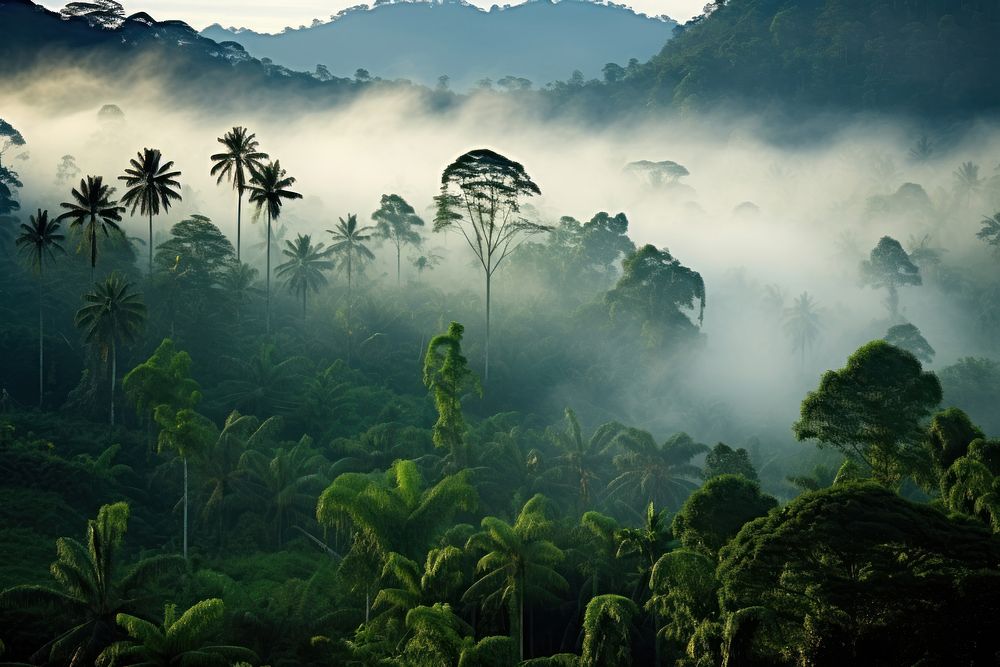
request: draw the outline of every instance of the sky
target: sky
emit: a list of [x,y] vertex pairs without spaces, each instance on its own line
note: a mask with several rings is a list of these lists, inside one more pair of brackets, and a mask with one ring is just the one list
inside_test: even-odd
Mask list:
[[[224,26],[246,27],[261,32],[278,32],[286,26],[308,25],[315,17],[323,20],[345,8],[366,2],[366,0],[259,0],[125,0],[123,4],[129,13],[144,11],[159,20],[174,19],[183,20],[199,30],[213,23],[219,23]],[[682,22],[700,13],[707,0],[619,0],[619,4],[625,4],[640,12],[652,15],[666,14]],[[495,4],[518,4],[510,0],[470,0],[475,4],[485,8]],[[67,3],[45,0],[40,3],[56,11]],[[368,0],[366,4],[373,4],[373,0]]]

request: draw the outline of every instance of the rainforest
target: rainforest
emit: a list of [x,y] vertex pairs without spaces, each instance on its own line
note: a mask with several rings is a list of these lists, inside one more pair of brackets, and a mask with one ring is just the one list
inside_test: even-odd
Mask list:
[[601,77],[534,82],[516,73],[459,87],[444,70],[433,86],[361,70],[345,78],[332,62],[299,72],[232,42],[214,42],[174,15],[164,21],[115,0],[55,4],[0,0],[0,666],[730,667],[985,666],[1000,664],[1000,103],[996,85],[999,0],[719,0],[677,24],[659,55],[604,65]]

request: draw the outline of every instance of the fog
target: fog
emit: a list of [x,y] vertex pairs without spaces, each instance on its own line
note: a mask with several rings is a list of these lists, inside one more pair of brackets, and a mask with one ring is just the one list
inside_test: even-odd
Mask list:
[[[215,139],[236,124],[252,128],[265,151],[281,161],[306,199],[286,204],[282,218],[289,235],[314,232],[321,241],[339,217],[351,212],[366,222],[384,192],[402,194],[428,222],[443,167],[471,148],[489,147],[522,163],[544,193],[532,203],[541,221],[551,224],[567,214],[583,221],[600,211],[627,214],[634,243],[665,247],[685,265],[702,273],[707,291],[703,349],[690,363],[682,391],[690,405],[719,405],[724,418],[697,416],[674,405],[665,406],[640,384],[627,390],[641,427],[684,429],[701,438],[742,440],[751,433],[787,433],[803,394],[817,383],[822,370],[839,367],[857,346],[883,335],[889,324],[883,291],[860,286],[858,266],[881,236],[894,236],[907,248],[924,237],[943,250],[946,265],[982,272],[994,270],[988,247],[974,237],[983,215],[994,210],[986,192],[964,198],[955,193],[953,172],[966,159],[982,165],[984,179],[992,177],[1000,136],[992,125],[975,126],[936,142],[931,159],[917,162],[908,153],[923,131],[888,119],[835,119],[815,140],[795,146],[774,144],[775,131],[750,117],[665,115],[656,121],[599,127],[569,120],[537,120],[521,99],[486,93],[470,98],[455,111],[427,112],[414,94],[374,93],[337,108],[301,111],[293,99],[257,105],[249,92],[238,113],[178,106],[147,77],[129,76],[129,85],[113,85],[73,71],[6,85],[2,113],[26,138],[30,159],[14,163],[23,180],[22,213],[41,207],[54,210],[69,197],[69,185],[56,185],[55,169],[62,155],[73,154],[82,173],[115,177],[142,147],[158,147],[183,173],[184,201],[153,222],[162,235],[170,224],[193,212],[207,215],[235,241],[235,197],[232,188],[209,177],[209,156],[220,148]],[[966,356],[990,354],[988,339],[971,324],[974,313],[925,279],[925,286],[901,288],[902,316],[917,325],[937,352],[934,369]],[[807,291],[821,309],[822,335],[801,361],[782,329],[783,309]],[[435,234],[426,245],[449,249],[445,263],[425,279],[448,291],[459,285],[482,291],[467,248],[454,236]],[[674,160],[691,173],[670,187],[651,187],[622,170],[627,162]],[[496,283],[498,327],[523,292],[518,274],[499,272]],[[905,183],[920,184],[931,204],[921,210],[889,202],[879,210],[875,198],[893,195]],[[126,115],[123,123],[100,122],[96,113],[103,104],[117,104]],[[262,221],[244,227],[244,249],[263,239]],[[127,234],[146,239],[146,220],[126,217]],[[374,275],[389,271],[391,251],[383,246]],[[782,303],[767,300],[769,285],[784,297]],[[572,400],[571,390],[559,386],[557,401]]]

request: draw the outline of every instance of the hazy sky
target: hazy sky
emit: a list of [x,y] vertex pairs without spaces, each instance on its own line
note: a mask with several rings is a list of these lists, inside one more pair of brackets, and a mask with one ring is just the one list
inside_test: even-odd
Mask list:
[[[263,32],[276,32],[287,26],[296,26],[309,23],[315,18],[324,19],[347,7],[364,3],[373,5],[373,0],[286,0],[280,2],[268,0],[124,0],[127,12],[145,11],[158,19],[181,19],[199,29],[216,22],[226,26],[246,27]],[[627,4],[639,11],[652,15],[667,14],[682,22],[701,11],[708,0],[618,0],[620,4]],[[475,4],[486,8],[494,4],[519,4],[514,0],[470,0]],[[60,9],[66,2],[45,0],[40,3],[52,9]]]

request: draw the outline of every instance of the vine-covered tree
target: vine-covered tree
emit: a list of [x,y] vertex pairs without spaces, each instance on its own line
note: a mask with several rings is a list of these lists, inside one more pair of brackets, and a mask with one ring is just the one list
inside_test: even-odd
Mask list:
[[444,169],[441,179],[441,192],[435,199],[437,208],[434,223],[434,232],[456,230],[461,234],[476,257],[485,277],[486,322],[484,383],[489,381],[489,362],[492,278],[505,260],[527,236],[547,231],[549,227],[527,220],[521,213],[522,200],[542,193],[540,189],[529,176],[522,165],[488,149],[477,149],[465,153]]
[[[463,393],[469,390],[479,391],[479,384],[462,353],[461,344],[464,328],[461,324],[452,321],[447,332],[431,339],[424,358],[423,375],[424,384],[433,394],[435,407],[438,413],[438,418],[433,427],[432,436],[435,445],[448,451],[450,465],[459,470],[468,464],[469,454],[465,438],[466,426],[461,402]],[[443,355],[440,348],[445,348]]]

